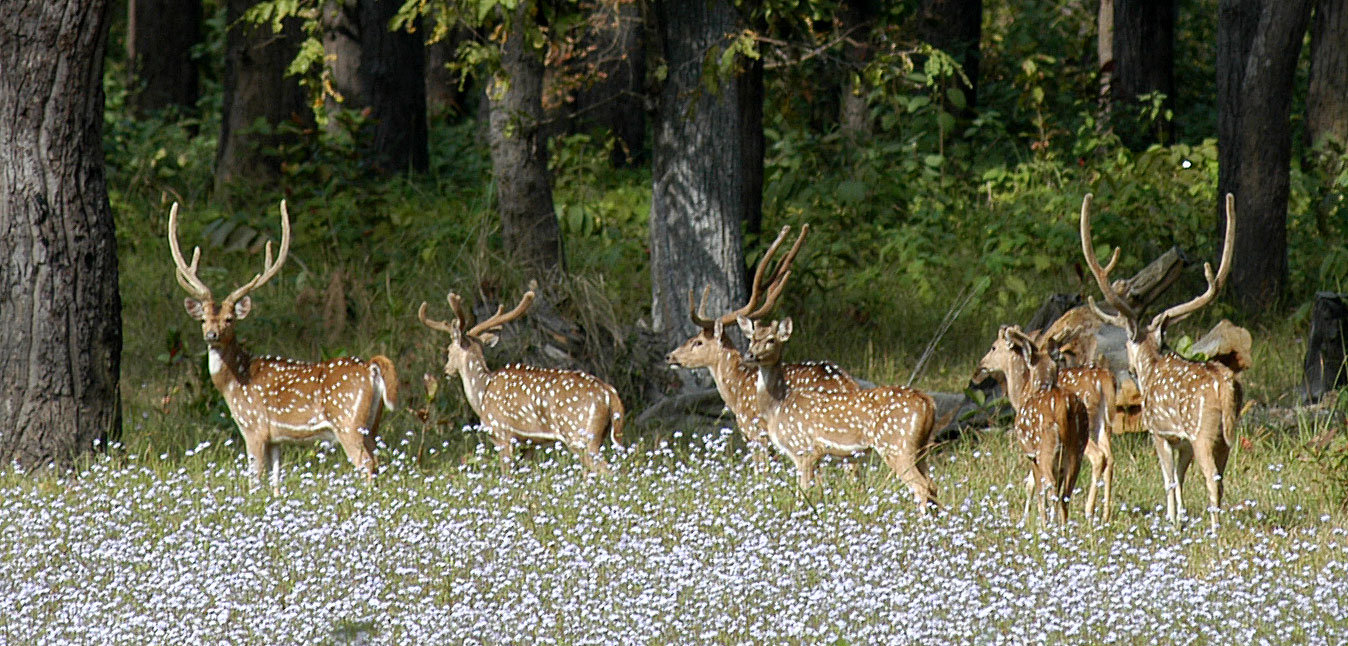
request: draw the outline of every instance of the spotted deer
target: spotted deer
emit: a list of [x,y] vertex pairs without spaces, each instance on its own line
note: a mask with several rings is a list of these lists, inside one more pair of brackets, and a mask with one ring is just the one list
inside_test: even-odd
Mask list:
[[510,475],[514,444],[515,439],[561,442],[578,455],[583,465],[590,471],[604,473],[610,469],[599,453],[607,430],[615,443],[621,445],[625,410],[615,388],[596,377],[580,371],[541,368],[512,364],[495,371],[487,369],[482,345],[494,346],[498,340],[495,332],[508,323],[521,317],[534,301],[535,293],[529,290],[514,309],[507,313],[501,305],[493,316],[474,325],[459,296],[451,291],[446,298],[456,317],[452,323],[429,319],[425,301],[421,305],[417,316],[426,327],[451,334],[444,371],[447,376],[460,375],[468,403],[478,416],[483,429],[489,433],[500,454],[502,474]]
[[[692,292],[688,293],[690,319],[702,330],[666,356],[669,367],[708,368],[723,400],[735,417],[737,427],[754,450],[755,459],[760,461],[766,458],[770,445],[766,430],[758,415],[757,388],[758,368],[746,365],[741,354],[734,346],[726,332],[725,326],[734,324],[740,315],[756,321],[774,308],[783,288],[791,264],[810,228],[805,224],[791,249],[774,270],[770,280],[764,284],[767,266],[790,231],[790,227],[785,227],[757,265],[748,301],[744,306],[712,320],[705,314],[707,290],[703,293],[701,303],[695,306]],[[785,381],[791,388],[838,392],[855,391],[859,388],[855,381],[845,370],[830,362],[807,362],[782,365]]]
[[[1111,519],[1114,462],[1111,438],[1114,427],[1116,383],[1111,371],[1089,363],[1084,365],[1057,369],[1056,385],[1079,401],[1086,411],[1088,422],[1086,437],[1085,456],[1093,465],[1086,503],[1086,515],[1094,519],[1099,485],[1103,485],[1103,509],[1100,520],[1107,522]],[[1024,408],[1025,402],[1037,388],[1032,363],[1027,357],[1037,357],[1046,352],[1017,326],[1002,326],[992,347],[980,361],[973,379],[977,383],[990,375],[1000,381],[1013,408],[1018,412]],[[1045,343],[1055,343],[1050,337]],[[1037,360],[1052,360],[1048,357]]]
[[311,443],[319,439],[339,442],[351,463],[365,472],[369,480],[379,471],[374,444],[383,410],[395,408],[398,376],[391,360],[379,354],[366,361],[358,358],[342,358],[315,363],[270,356],[253,357],[238,343],[234,323],[247,317],[251,310],[250,293],[276,276],[286,259],[290,241],[290,223],[285,201],[280,202],[282,237],[275,263],[270,240],[265,247],[264,270],[217,303],[210,290],[197,276],[201,248],[195,247],[190,265],[182,257],[177,236],[178,203],[172,204],[167,231],[178,283],[191,295],[183,301],[188,315],[202,322],[203,338],[208,347],[208,365],[212,380],[221,393],[242,436],[260,482],[266,480],[269,472],[274,493],[280,490],[280,444]]
[[1109,274],[1116,264],[1121,250],[1115,248],[1108,264],[1101,268],[1092,241],[1090,208],[1094,196],[1086,194],[1081,208],[1080,227],[1083,256],[1106,300],[1118,314],[1105,313],[1091,297],[1088,304],[1098,317],[1125,330],[1127,337],[1126,350],[1142,398],[1141,425],[1151,433],[1158,456],[1167,498],[1167,518],[1177,525],[1184,514],[1182,484],[1191,461],[1197,460],[1207,486],[1211,529],[1218,530],[1224,473],[1242,400],[1242,388],[1230,368],[1216,361],[1194,362],[1164,351],[1163,336],[1166,326],[1188,316],[1213,301],[1230,271],[1235,235],[1234,195],[1226,194],[1226,229],[1219,268],[1215,274],[1208,262],[1203,266],[1208,288],[1196,298],[1164,310],[1143,327],[1139,313],[1110,285]]
[[759,411],[772,444],[795,463],[799,474],[799,486],[805,490],[811,486],[818,461],[825,455],[852,457],[873,449],[909,488],[922,511],[937,505],[936,488],[927,471],[925,458],[931,447],[931,438],[935,423],[935,404],[931,397],[917,390],[901,386],[881,387],[845,392],[826,392],[810,389],[792,388],[785,380],[781,364],[784,348],[792,333],[793,323],[789,317],[775,322],[753,321],[741,315],[738,323],[749,342],[745,363],[758,368],[756,387]]
[[[1029,518],[1031,502],[1038,499],[1041,521],[1047,523],[1050,500],[1059,522],[1065,522],[1082,455],[1093,455],[1093,479],[1100,479],[1113,456],[1108,456],[1108,408],[1101,405],[1113,388],[1113,377],[1106,371],[1091,368],[1103,374],[1093,374],[1082,368],[1060,370],[1054,357],[1055,343],[1051,340],[1042,348],[1015,326],[1003,326],[993,347],[980,362],[978,371],[1001,379],[1016,412],[1012,431],[1030,465],[1026,480],[1026,500],[1023,518]],[[1088,496],[1087,513],[1092,516],[1096,489],[1093,481]],[[1111,490],[1106,476],[1106,514]],[[1089,448],[1101,434],[1105,445],[1095,444],[1093,453]]]

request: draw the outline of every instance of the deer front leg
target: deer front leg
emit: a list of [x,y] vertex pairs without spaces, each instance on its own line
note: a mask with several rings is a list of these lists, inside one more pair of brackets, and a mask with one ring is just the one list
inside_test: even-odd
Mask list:
[[367,429],[359,428],[354,430],[341,432],[335,434],[350,463],[358,469],[365,469],[367,482],[372,482],[373,477],[377,470],[377,463],[373,453],[373,440]]
[[513,470],[513,457],[514,449],[513,434],[511,430],[501,425],[494,425],[488,429],[499,454],[502,477],[510,478]]
[[265,448],[270,464],[270,479],[274,495],[280,495],[281,465],[281,447],[277,444],[268,444]]
[[812,450],[796,451],[792,456],[798,471],[798,482],[799,486],[802,491],[808,490],[811,486],[816,472],[820,455],[818,452]]
[[1036,483],[1037,479],[1034,462],[1031,462],[1031,470],[1027,475],[1025,481],[1025,502],[1021,522],[1021,526],[1028,526],[1032,506],[1037,493]]
[[258,434],[249,432],[241,428],[241,432],[244,438],[245,446],[249,456],[249,461],[259,486],[264,486],[267,482],[269,470],[267,443]]
[[1187,471],[1193,460],[1194,452],[1191,442],[1181,440],[1172,445],[1176,454],[1175,486],[1175,497],[1177,512],[1177,517],[1173,522],[1179,523],[1188,518],[1182,493]]
[[1165,438],[1153,432],[1152,439],[1160,467],[1166,499],[1166,516],[1168,521],[1176,523],[1175,510],[1175,495],[1177,487],[1175,480],[1175,459],[1173,447]]

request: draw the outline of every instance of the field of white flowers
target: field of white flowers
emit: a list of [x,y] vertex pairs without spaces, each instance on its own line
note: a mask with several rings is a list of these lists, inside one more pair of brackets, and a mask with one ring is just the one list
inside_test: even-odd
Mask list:
[[1189,524],[1174,530],[1163,522],[1155,463],[1147,442],[1123,442],[1114,523],[1096,528],[1083,521],[1078,500],[1069,527],[1045,530],[1019,526],[1021,469],[1002,436],[944,447],[933,460],[944,511],[922,518],[883,467],[867,463],[855,477],[826,464],[824,487],[803,498],[781,460],[761,469],[730,448],[726,430],[717,436],[680,437],[615,456],[615,475],[591,478],[564,452],[543,451],[503,481],[490,448],[425,469],[394,449],[374,487],[366,486],[332,449],[287,450],[285,487],[279,498],[253,485],[237,443],[221,440],[178,455],[101,457],[78,474],[7,475],[0,486],[0,643],[9,644],[944,644],[1237,644],[1344,643],[1348,636],[1348,534],[1322,492],[1309,492],[1304,464],[1251,450],[1236,453],[1228,478],[1228,507],[1220,535],[1207,535],[1198,504],[1201,486],[1191,473]]

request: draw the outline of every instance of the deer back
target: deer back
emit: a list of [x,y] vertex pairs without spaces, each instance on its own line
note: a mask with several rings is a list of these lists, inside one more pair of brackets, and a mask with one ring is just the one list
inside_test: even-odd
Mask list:
[[570,433],[587,431],[600,419],[607,421],[615,409],[621,411],[621,405],[613,388],[605,382],[584,372],[543,368],[512,364],[493,372],[482,393],[479,414],[485,424],[502,424],[523,435],[546,439],[565,439]]
[[247,361],[247,373],[226,378],[217,373],[216,380],[234,418],[241,426],[251,429],[268,428],[273,440],[308,439],[310,435],[326,431],[340,430],[365,423],[373,414],[372,408],[380,403],[391,409],[394,405],[396,377],[392,370],[392,364],[382,357],[370,362],[355,358],[343,358],[317,363],[312,363],[264,355]]

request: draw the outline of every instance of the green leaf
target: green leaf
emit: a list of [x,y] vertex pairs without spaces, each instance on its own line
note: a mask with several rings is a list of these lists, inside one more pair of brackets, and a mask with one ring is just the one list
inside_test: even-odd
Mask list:
[[863,182],[856,180],[845,180],[838,185],[837,191],[839,199],[846,203],[851,204],[859,203],[865,199],[867,192],[867,185]]

